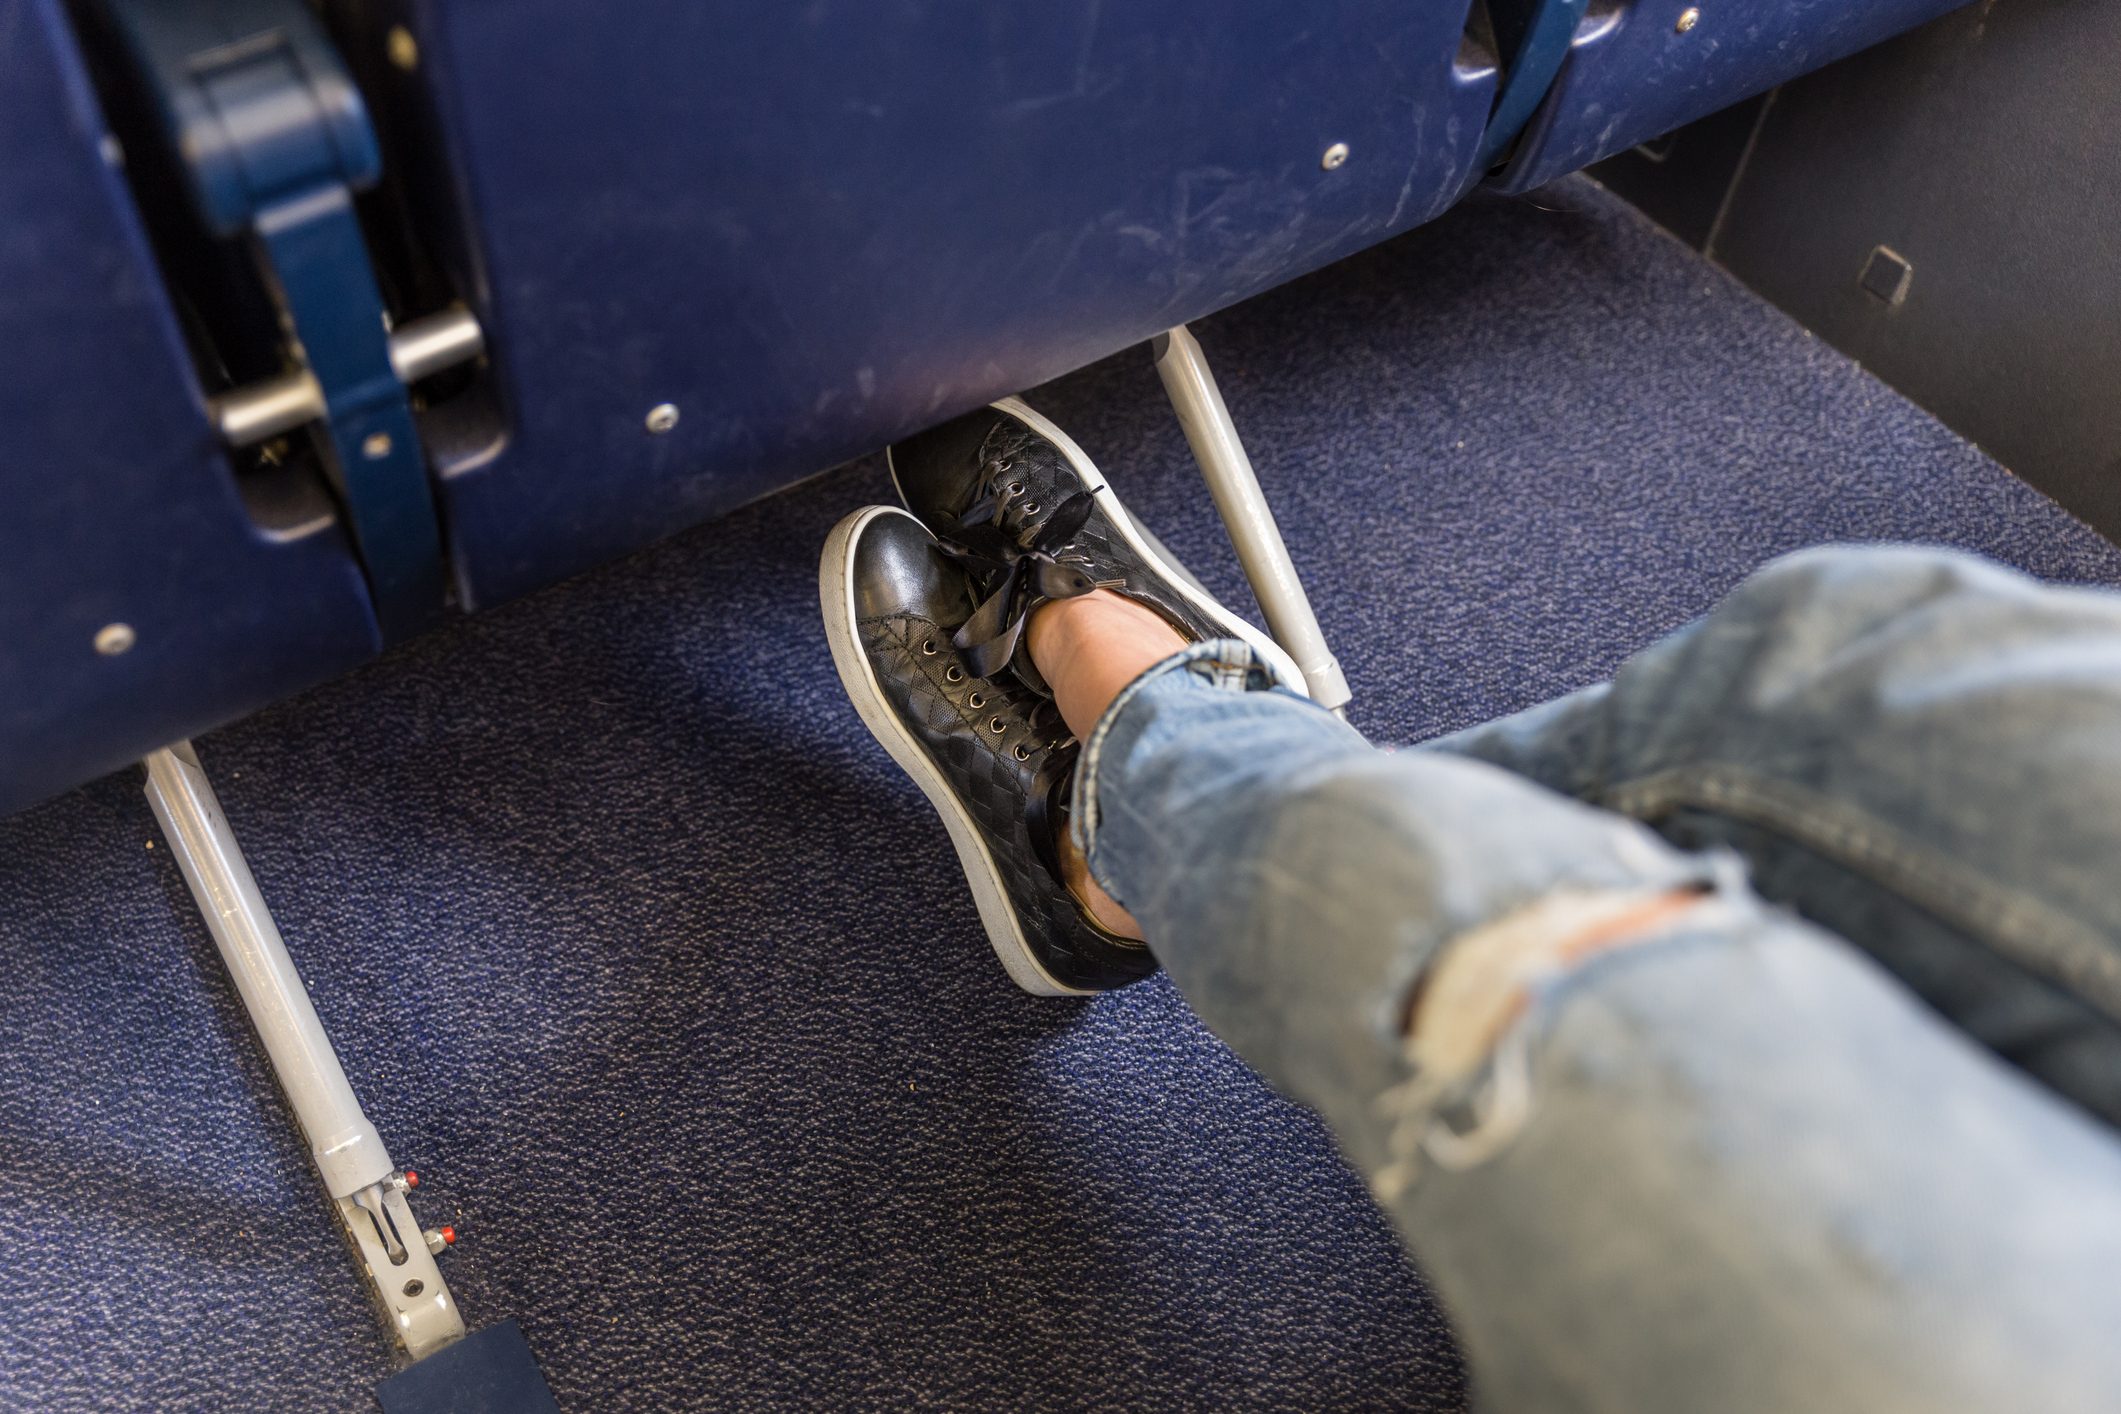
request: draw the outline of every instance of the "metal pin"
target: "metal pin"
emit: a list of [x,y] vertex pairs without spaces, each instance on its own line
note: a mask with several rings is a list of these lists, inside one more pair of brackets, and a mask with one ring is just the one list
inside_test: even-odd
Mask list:
[[650,410],[645,420],[646,429],[651,433],[659,435],[671,431],[678,423],[680,414],[676,405],[669,403],[662,403]]
[[417,43],[410,31],[401,25],[392,27],[387,36],[386,47],[389,59],[400,70],[410,72],[417,68],[419,60],[419,52]]
[[136,631],[128,624],[123,622],[114,622],[105,626],[96,633],[93,642],[97,653],[106,656],[115,656],[123,654],[133,647],[137,639]]
[[1330,171],[1338,169],[1348,160],[1350,153],[1348,145],[1343,142],[1336,142],[1326,149],[1321,160],[1321,165],[1324,170]]
[[[311,372],[302,369],[229,392],[212,401],[211,413],[225,441],[234,446],[254,445],[326,414],[324,392]],[[390,335],[389,354],[395,373],[408,385],[477,356],[484,349],[483,334],[474,316],[462,308],[453,308],[399,325]]]
[[1683,34],[1690,32],[1698,23],[1702,15],[1698,8],[1690,7],[1681,13],[1676,22],[1675,28],[1678,33]]
[[379,431],[366,437],[362,444],[363,455],[370,460],[380,460],[390,455],[394,443],[388,433]]

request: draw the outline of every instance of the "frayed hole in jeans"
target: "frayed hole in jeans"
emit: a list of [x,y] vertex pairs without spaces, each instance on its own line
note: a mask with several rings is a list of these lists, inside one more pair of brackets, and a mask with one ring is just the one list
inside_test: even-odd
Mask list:
[[1480,999],[1499,1025],[1514,1005],[1497,990],[1521,991],[1520,983],[1566,968],[1612,947],[1646,941],[1714,891],[1714,884],[1703,882],[1668,888],[1615,891],[1557,891],[1446,943],[1406,991],[1397,1019],[1399,1035],[1411,1039],[1432,991],[1444,986],[1455,992],[1451,1011],[1462,1016],[1468,991]]
[[1411,1078],[1381,1098],[1393,1118],[1386,1163],[1372,1179],[1380,1198],[1390,1200],[1412,1183],[1424,1160],[1451,1171],[1466,1169],[1492,1158],[1514,1138],[1532,1112],[1531,1060],[1533,1000],[1539,988],[1597,955],[1665,935],[1716,891],[1711,883],[1629,890],[1559,890],[1447,943],[1408,990],[1397,1019]]

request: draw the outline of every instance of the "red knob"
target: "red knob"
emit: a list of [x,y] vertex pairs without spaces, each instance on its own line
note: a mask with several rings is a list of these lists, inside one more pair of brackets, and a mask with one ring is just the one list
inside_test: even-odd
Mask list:
[[455,1228],[450,1225],[443,1225],[440,1230],[445,1245],[454,1245],[457,1240],[457,1234]]
[[404,1171],[403,1176],[405,1186],[409,1189],[416,1188],[420,1185],[418,1173],[409,1169]]

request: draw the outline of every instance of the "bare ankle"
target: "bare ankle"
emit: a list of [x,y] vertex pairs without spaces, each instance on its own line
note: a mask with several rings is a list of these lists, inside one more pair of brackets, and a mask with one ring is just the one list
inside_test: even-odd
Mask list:
[[1026,630],[1025,644],[1040,674],[1054,690],[1056,702],[1070,728],[1079,737],[1087,735],[1121,689],[1148,668],[1184,647],[1185,639],[1155,611],[1127,597],[1100,588],[1090,594],[1046,603],[1033,612]]
[[1103,889],[1090,873],[1086,859],[1076,845],[1072,834],[1063,831],[1056,843],[1064,883],[1079,905],[1104,930],[1117,936],[1142,941],[1144,936],[1138,921]]

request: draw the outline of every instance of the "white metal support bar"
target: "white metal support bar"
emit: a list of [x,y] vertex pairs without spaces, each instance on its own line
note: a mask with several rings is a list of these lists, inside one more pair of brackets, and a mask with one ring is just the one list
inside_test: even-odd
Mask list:
[[462,1318],[433,1258],[452,1234],[446,1228],[424,1233],[416,1226],[404,1193],[414,1180],[396,1170],[382,1141],[358,1102],[190,742],[182,742],[146,757],[146,794],[261,1040],[340,1219],[365,1264],[365,1274],[396,1338],[415,1361],[464,1335]]
[[1157,337],[1152,346],[1155,365],[1273,635],[1298,663],[1313,699],[1331,709],[1340,710],[1352,697],[1342,670],[1329,648],[1245,450],[1197,341],[1183,325]]

